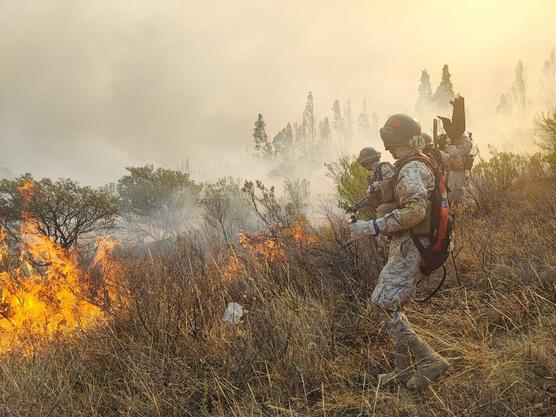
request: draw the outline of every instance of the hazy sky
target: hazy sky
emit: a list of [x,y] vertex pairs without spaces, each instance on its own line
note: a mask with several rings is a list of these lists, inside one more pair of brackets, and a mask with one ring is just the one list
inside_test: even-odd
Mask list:
[[463,94],[472,115],[491,113],[501,94],[510,88],[516,61],[525,61],[532,89],[537,83],[542,62],[556,45],[556,0],[381,1],[319,0],[244,1],[98,0],[0,0],[0,165],[17,173],[28,170],[38,175],[71,176],[90,184],[117,179],[126,165],[150,162],[172,167],[187,159],[244,153],[258,112],[264,113],[270,136],[289,121],[299,120],[308,89],[314,93],[318,118],[326,116],[334,99],[351,99],[356,113],[364,96],[382,123],[390,113],[413,109],[421,69],[428,68],[435,88],[443,64],[449,63],[456,91]]

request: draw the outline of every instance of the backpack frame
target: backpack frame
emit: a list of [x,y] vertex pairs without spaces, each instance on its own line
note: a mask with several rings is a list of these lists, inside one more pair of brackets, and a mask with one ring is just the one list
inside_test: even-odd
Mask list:
[[434,174],[434,188],[429,198],[431,206],[431,229],[428,238],[430,243],[428,247],[424,246],[416,235],[410,231],[412,239],[421,256],[420,269],[424,276],[428,277],[436,270],[443,267],[443,276],[439,285],[426,299],[417,301],[426,301],[434,295],[441,287],[446,277],[446,269],[445,264],[450,254],[450,250],[454,225],[454,219],[450,209],[448,198],[448,189],[445,177],[442,171],[434,168],[429,158],[421,154],[413,155],[402,161],[397,170],[394,185],[398,180],[398,175],[402,167],[408,163],[414,161],[419,161],[425,163]]

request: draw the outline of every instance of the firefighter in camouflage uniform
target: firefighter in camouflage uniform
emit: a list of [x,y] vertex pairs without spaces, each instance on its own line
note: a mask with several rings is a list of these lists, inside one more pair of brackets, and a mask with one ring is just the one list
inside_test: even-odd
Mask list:
[[371,147],[366,147],[361,150],[357,160],[357,162],[371,174],[367,178],[368,187],[366,197],[352,205],[347,209],[348,213],[356,213],[360,208],[369,207],[376,210],[381,200],[381,193],[382,185],[389,179],[393,177],[395,173],[395,168],[390,162],[381,162],[380,160],[381,154]]
[[360,152],[357,161],[360,165],[371,173],[373,177],[369,177],[369,185],[368,194],[372,193],[376,191],[379,182],[387,179],[393,177],[395,169],[390,162],[380,162],[381,155],[382,154],[371,147],[364,147]]
[[430,165],[419,160],[408,160],[416,155],[427,158],[417,150],[425,147],[419,123],[407,115],[397,114],[389,118],[380,132],[385,148],[390,151],[395,159],[396,175],[391,179],[392,201],[385,201],[383,205],[390,210],[382,210],[377,219],[369,221],[360,220],[351,225],[353,236],[358,237],[366,234],[390,236],[390,242],[388,260],[380,275],[372,295],[373,317],[384,323],[387,331],[394,344],[394,357],[395,367],[392,372],[379,375],[379,383],[383,384],[396,380],[401,381],[410,389],[420,390],[424,388],[448,369],[449,363],[416,334],[402,309],[403,305],[411,301],[415,294],[417,282],[423,277],[420,269],[421,255],[412,238],[412,232],[424,246],[429,245],[430,225],[430,208],[429,197],[434,188],[435,177]]
[[447,135],[443,134],[439,138],[441,145],[441,149],[449,155],[449,168],[447,172],[447,180],[450,191],[449,198],[451,202],[462,203],[465,201],[465,196],[467,176],[473,164],[474,154],[474,146],[471,138],[464,134],[455,140],[451,140]]
[[433,139],[430,135],[426,133],[422,133],[422,136],[425,140],[425,146],[421,153],[429,157],[436,169],[442,171],[443,173],[447,173],[449,169],[450,161],[449,155],[445,152],[437,148],[434,143]]

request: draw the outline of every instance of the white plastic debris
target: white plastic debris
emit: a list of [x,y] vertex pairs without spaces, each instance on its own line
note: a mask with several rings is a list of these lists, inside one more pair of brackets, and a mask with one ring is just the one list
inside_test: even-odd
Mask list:
[[243,315],[243,307],[239,304],[234,302],[230,302],[227,307],[226,311],[224,313],[223,317],[223,321],[228,324],[234,324],[238,323],[241,319]]

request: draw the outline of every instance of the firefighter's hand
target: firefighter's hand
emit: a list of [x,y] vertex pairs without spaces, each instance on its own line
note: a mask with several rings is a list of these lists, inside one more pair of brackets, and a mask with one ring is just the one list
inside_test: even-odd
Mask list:
[[373,235],[373,236],[378,234],[378,229],[374,220],[366,221],[359,220],[356,222],[350,224],[351,233],[353,238],[358,238],[367,235]]

